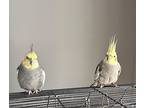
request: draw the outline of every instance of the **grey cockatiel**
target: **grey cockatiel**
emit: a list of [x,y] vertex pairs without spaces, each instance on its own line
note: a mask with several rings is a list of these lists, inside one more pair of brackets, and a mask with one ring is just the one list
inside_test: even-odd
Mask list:
[[110,85],[112,84],[116,86],[116,84],[114,83],[116,83],[121,72],[121,67],[119,63],[117,58],[116,47],[117,41],[115,36],[113,36],[109,43],[108,49],[104,59],[98,64],[95,71],[95,75],[94,82],[91,86],[98,86],[103,87],[105,85]]
[[44,71],[39,64],[38,61],[36,53],[34,52],[32,48],[31,47],[31,52],[30,50],[24,59],[18,67],[17,69],[18,71],[18,80],[20,87],[26,90],[26,92],[27,90],[29,95],[34,93],[38,93],[44,85],[45,79],[45,73]]

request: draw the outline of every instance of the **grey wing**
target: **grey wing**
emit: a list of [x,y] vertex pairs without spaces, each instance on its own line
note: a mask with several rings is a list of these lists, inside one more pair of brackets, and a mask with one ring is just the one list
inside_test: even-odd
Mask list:
[[21,64],[17,67],[17,71],[22,70],[22,65]]
[[40,75],[38,87],[40,89],[44,86],[45,80],[45,73],[43,69],[40,69],[40,73],[42,73]]
[[118,74],[119,76],[121,73],[121,66],[118,62],[118,69],[119,67]]
[[17,68],[17,79],[20,80],[23,78],[23,72],[21,71],[23,71],[21,63]]
[[[17,77],[20,87],[24,89],[29,89],[29,84],[27,82],[30,78],[30,77],[26,75],[25,71],[23,70],[23,66],[21,65],[19,65],[17,69],[17,73],[18,71],[17,76]],[[25,77],[26,76],[28,77]]]
[[97,66],[95,72],[95,77],[94,75],[95,78],[93,79],[97,80],[99,77],[102,70],[103,61],[101,61]]

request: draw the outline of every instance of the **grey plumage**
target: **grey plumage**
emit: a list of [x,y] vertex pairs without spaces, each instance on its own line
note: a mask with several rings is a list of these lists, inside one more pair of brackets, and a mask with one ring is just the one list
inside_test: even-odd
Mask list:
[[116,86],[116,84],[114,83],[116,83],[121,72],[121,67],[118,61],[116,50],[117,42],[116,34],[114,34],[114,37],[113,35],[109,42],[108,48],[106,54],[104,58],[97,66],[95,71],[95,75],[94,82],[91,86],[98,86],[103,87],[104,85],[108,85],[112,84]]
[[95,71],[95,75],[94,82],[91,86],[102,86],[106,85],[115,84],[116,83],[121,72],[121,67],[118,61],[117,64],[109,64],[103,61],[101,61],[97,66]]
[[20,87],[28,91],[34,91],[41,90],[42,86],[43,87],[45,80],[45,73],[43,69],[39,66],[39,67],[33,70],[30,70],[26,69],[22,64],[17,68],[18,72],[18,80]]

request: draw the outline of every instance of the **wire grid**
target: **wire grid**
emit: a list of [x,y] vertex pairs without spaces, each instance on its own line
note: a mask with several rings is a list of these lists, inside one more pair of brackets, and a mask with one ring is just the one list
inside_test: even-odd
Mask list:
[[136,106],[136,87],[132,84],[128,84],[126,85],[120,85],[117,87],[113,87],[109,86],[102,88],[92,88],[88,87],[76,88],[63,89],[51,90],[44,90],[39,93],[40,94],[29,95],[23,92],[15,93],[10,93],[9,96],[9,104],[10,108],[135,108]]

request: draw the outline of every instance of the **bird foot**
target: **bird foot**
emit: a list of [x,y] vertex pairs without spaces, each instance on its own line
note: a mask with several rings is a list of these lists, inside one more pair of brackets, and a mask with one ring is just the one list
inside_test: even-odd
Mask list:
[[105,85],[100,85],[100,88],[103,88],[104,86]]
[[97,83],[95,81],[94,83],[89,86],[92,87],[96,87],[97,85]]
[[42,90],[38,89],[38,93],[39,92]]
[[34,89],[33,94],[38,94],[39,90],[35,90]]
[[112,85],[113,87],[117,87],[119,85],[112,83]]
[[34,94],[33,93],[30,89],[28,92],[28,95]]

